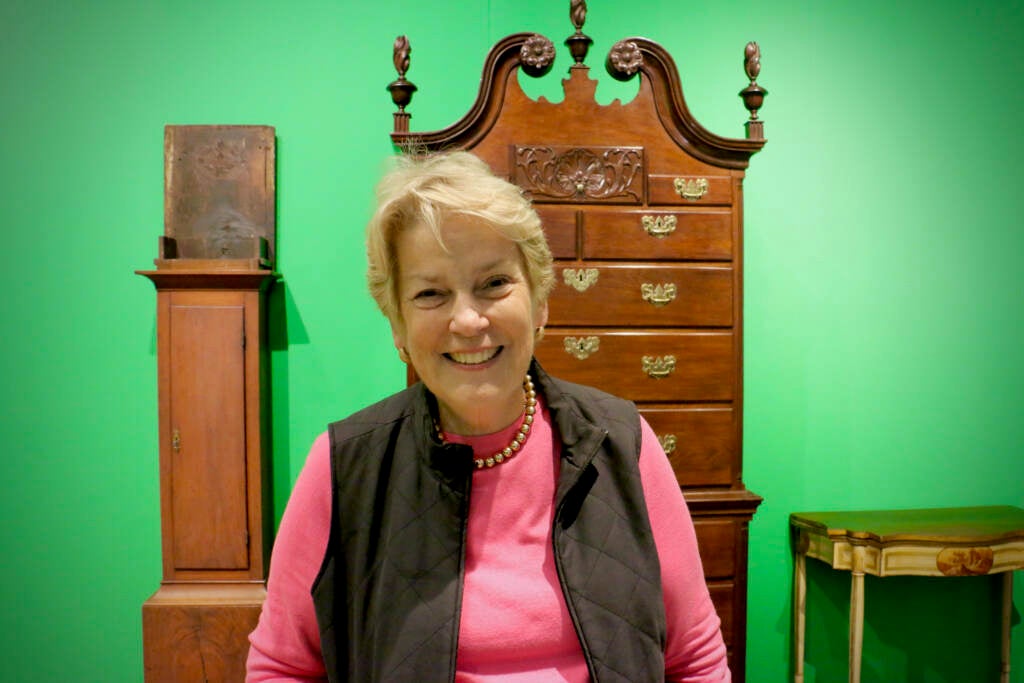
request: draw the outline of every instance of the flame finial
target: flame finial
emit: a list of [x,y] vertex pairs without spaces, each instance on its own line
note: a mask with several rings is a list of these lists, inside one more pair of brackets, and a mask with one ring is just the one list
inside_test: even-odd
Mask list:
[[570,18],[577,32],[581,32],[586,19],[587,6],[585,0],[570,0]]
[[582,33],[582,28],[585,22],[587,10],[586,0],[570,0],[570,17],[575,29],[575,33],[565,40],[565,45],[569,47],[571,53],[574,59],[575,65],[582,65],[593,41],[591,38]]
[[758,85],[756,80],[760,73],[761,63],[760,48],[756,42],[751,41],[746,44],[744,51],[744,70],[750,82],[748,86],[738,94],[743,98],[744,104],[751,115],[745,125],[748,139],[764,139],[763,122],[758,117],[758,111],[763,104],[764,98],[769,92]]
[[399,110],[393,113],[395,128],[395,132],[408,132],[408,126],[410,114],[405,112],[405,108],[411,101],[413,94],[418,88],[404,77],[410,67],[410,58],[411,50],[408,38],[404,35],[400,35],[395,40],[393,46],[393,63],[399,77],[387,86],[393,101]]

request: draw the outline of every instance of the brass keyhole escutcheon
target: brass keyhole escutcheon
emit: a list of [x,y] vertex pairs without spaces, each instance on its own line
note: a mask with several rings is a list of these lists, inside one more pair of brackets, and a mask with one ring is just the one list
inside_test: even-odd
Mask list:
[[563,343],[565,351],[579,360],[584,360],[594,353],[598,352],[600,340],[595,336],[589,336],[580,338],[574,337],[566,337]]
[[563,270],[563,279],[565,283],[581,293],[585,291],[599,280],[599,270],[595,268],[577,269],[567,268]]

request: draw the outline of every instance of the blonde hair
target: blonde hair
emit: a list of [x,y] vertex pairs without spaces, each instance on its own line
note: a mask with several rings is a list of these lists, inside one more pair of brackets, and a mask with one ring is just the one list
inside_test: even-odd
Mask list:
[[471,153],[456,151],[425,156],[403,155],[394,158],[392,168],[384,174],[377,187],[377,208],[368,225],[366,237],[368,265],[367,279],[370,292],[382,312],[392,323],[401,321],[397,292],[396,272],[397,268],[396,241],[400,231],[419,225],[427,227],[443,248],[442,225],[450,216],[468,216],[476,218],[517,245],[522,256],[534,306],[538,306],[545,302],[554,284],[552,256],[536,212],[517,186],[495,175],[485,163]]

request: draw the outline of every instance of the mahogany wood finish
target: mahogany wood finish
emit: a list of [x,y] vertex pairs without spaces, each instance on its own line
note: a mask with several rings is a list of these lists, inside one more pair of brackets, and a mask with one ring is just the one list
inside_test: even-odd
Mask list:
[[521,32],[498,41],[486,58],[477,99],[465,116],[445,130],[410,133],[409,43],[403,36],[396,41],[395,61],[400,78],[389,86],[397,108],[392,141],[410,154],[462,148],[480,156],[498,174],[521,186],[537,207],[554,254],[557,285],[551,297],[549,324],[535,355],[553,375],[602,388],[636,402],[664,445],[693,513],[710,592],[721,619],[735,681],[744,681],[748,524],[761,499],[746,489],[742,480],[742,183],[750,157],[764,146],[763,123],[756,117],[766,91],[755,83],[761,67],[757,44],[746,45],[744,67],[750,83],[741,95],[750,114],[746,139],[723,138],[704,129],[688,111],[673,59],[660,45],[639,37],[618,42],[605,62],[612,76],[625,80],[640,73],[639,93],[632,102],[598,105],[585,61],[592,40],[582,33],[587,7],[581,0],[570,2],[570,15],[575,31],[565,42],[573,57],[562,103],[529,99],[518,85],[517,70],[536,76],[552,67],[554,44],[543,36]]
[[155,270],[136,271],[151,280],[157,289],[157,337],[161,514],[163,575],[160,587],[143,605],[143,656],[146,682],[244,680],[249,634],[256,625],[264,598],[272,529],[269,488],[268,379],[266,336],[266,292],[273,279],[274,132],[272,128],[240,126],[168,126],[165,136],[165,229]]
[[175,269],[140,272],[157,286],[157,341],[160,431],[160,471],[163,578],[160,588],[143,606],[143,642],[146,683],[201,680],[243,681],[248,634],[255,627],[264,598],[272,529],[269,488],[266,349],[265,344],[265,292],[273,276],[270,270],[246,270],[247,264],[224,261],[220,271]]
[[196,681],[242,682],[245,677],[245,664],[248,652],[247,638],[257,622],[265,595],[263,583],[249,585],[239,584],[218,585],[184,584],[166,584],[143,605],[144,661],[145,681],[182,683]]

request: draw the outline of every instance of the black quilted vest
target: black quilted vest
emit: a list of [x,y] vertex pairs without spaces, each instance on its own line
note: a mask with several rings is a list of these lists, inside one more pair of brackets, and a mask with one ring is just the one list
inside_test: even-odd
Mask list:
[[[332,529],[324,561],[312,590],[326,668],[331,682],[415,681],[454,681],[464,562],[464,545],[473,463],[468,446],[438,443],[433,436],[430,394],[419,383],[330,427],[333,489]],[[557,572],[593,682],[639,683],[664,680],[665,619],[658,562],[638,472],[640,436],[638,413],[632,404],[596,390],[553,379],[535,363],[531,371],[548,407],[562,450],[553,535]]]

